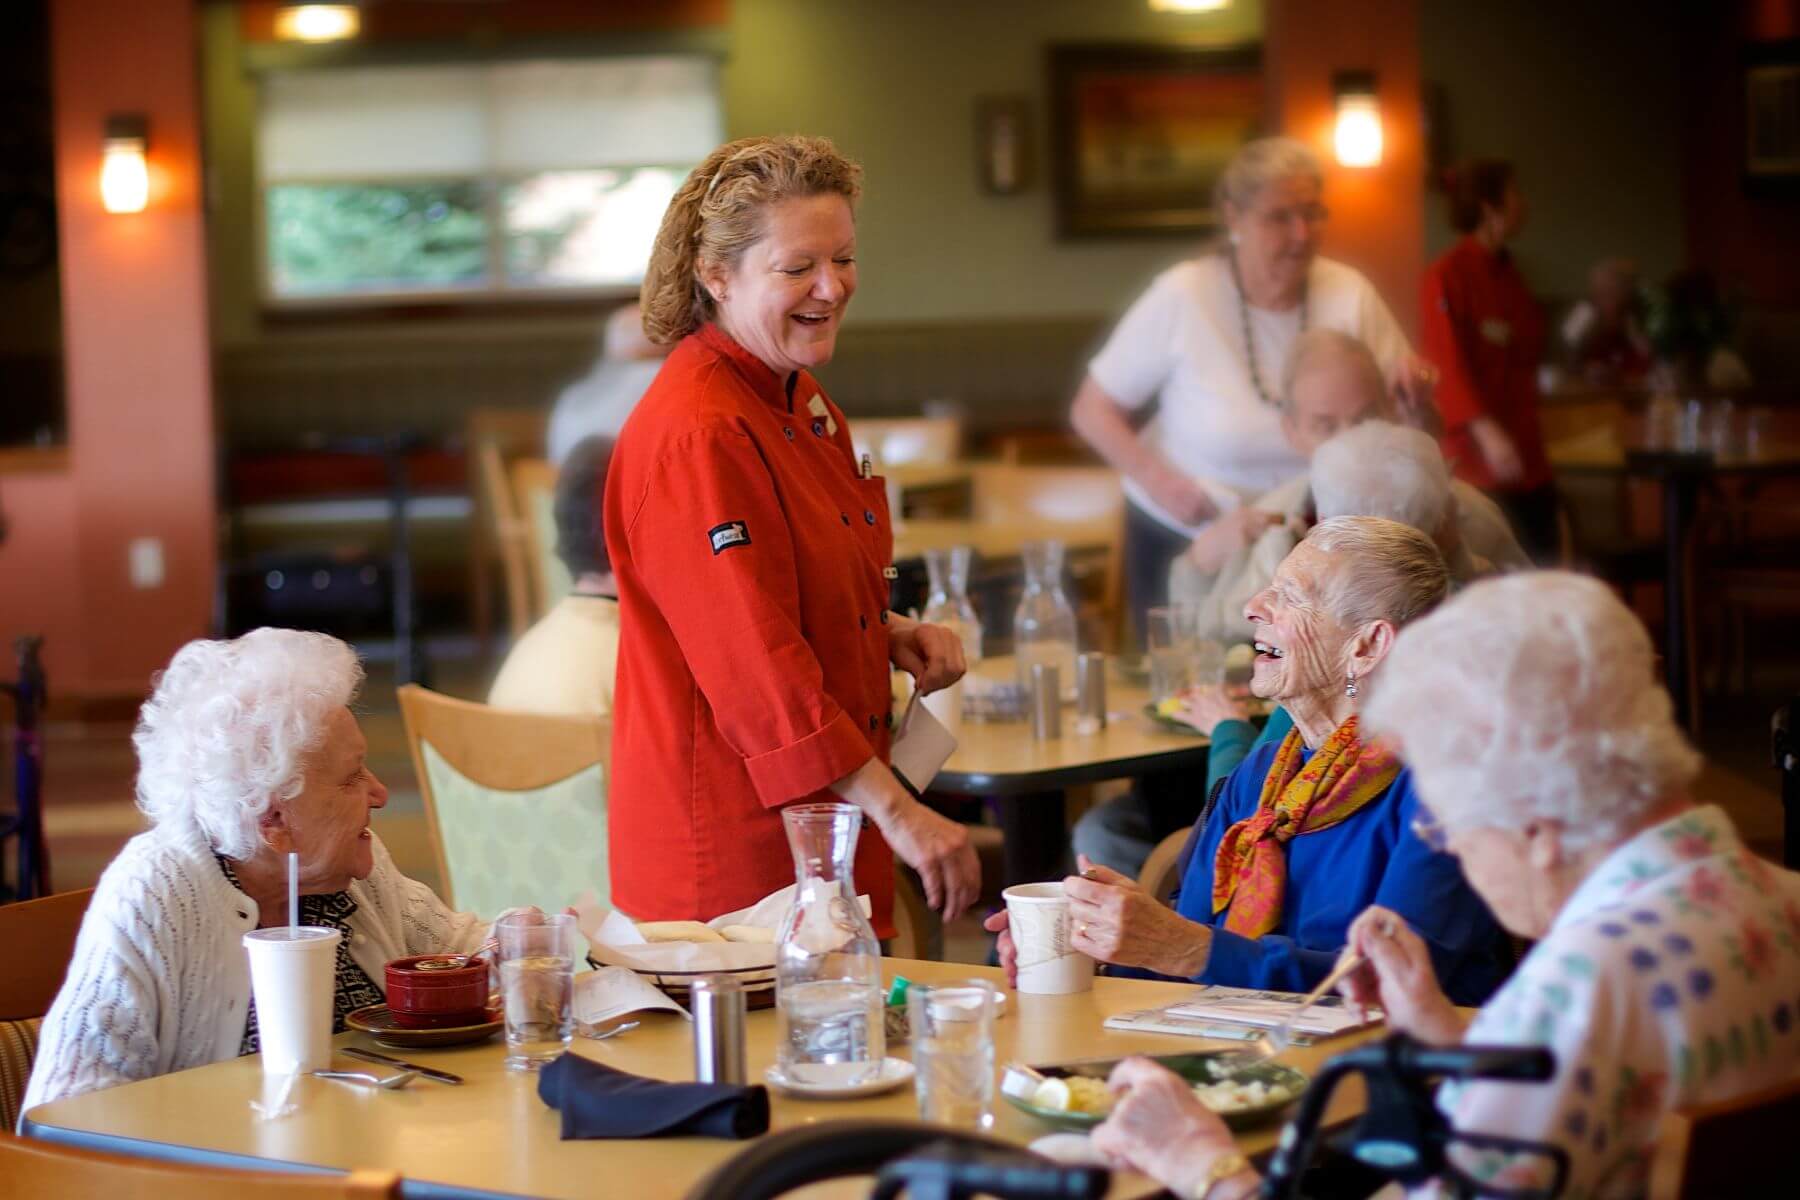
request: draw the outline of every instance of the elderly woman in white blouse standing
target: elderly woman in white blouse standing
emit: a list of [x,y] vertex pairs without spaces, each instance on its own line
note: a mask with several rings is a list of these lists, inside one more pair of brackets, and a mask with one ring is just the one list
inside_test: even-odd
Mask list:
[[[1800,1071],[1800,877],[1750,853],[1727,814],[1691,793],[1701,762],[1674,723],[1647,634],[1634,615],[1601,582],[1563,572],[1537,572],[1482,582],[1400,634],[1364,710],[1368,730],[1389,739],[1411,768],[1425,806],[1417,834],[1457,858],[1464,876],[1506,927],[1537,944],[1469,1024],[1442,994],[1422,940],[1389,910],[1371,906],[1351,926],[1348,942],[1370,961],[1345,989],[1355,1001],[1385,1008],[1389,1024],[1426,1042],[1546,1046],[1556,1057],[1555,1075],[1543,1084],[1475,1080],[1444,1091],[1438,1101],[1458,1132],[1501,1136],[1561,1148],[1571,1163],[1564,1197],[1642,1197],[1662,1118],[1672,1110],[1742,1098],[1790,1080]],[[1200,1107],[1184,1083],[1144,1059],[1122,1063],[1110,1082],[1123,1097],[1093,1140],[1103,1151],[1138,1165],[1184,1196],[1232,1200],[1254,1193],[1257,1181],[1217,1117]],[[1484,1151],[1453,1158],[1453,1166],[1496,1188],[1547,1188],[1549,1159]]]
[[178,651],[144,706],[133,738],[139,761],[137,800],[153,827],[131,840],[104,872],[83,922],[67,978],[46,1019],[24,1107],[249,1053],[259,1046],[243,934],[256,928],[286,924],[286,855],[298,853],[301,923],[339,930],[333,1028],[342,1032],[348,1011],[384,1001],[384,964],[414,954],[474,952],[485,940],[488,926],[474,915],[451,911],[427,886],[402,875],[369,827],[371,813],[386,804],[387,790],[366,765],[366,742],[350,709],[363,675],[353,650],[327,635],[261,628],[232,641],[194,641]]
[[[1409,414],[1426,412],[1431,368],[1413,355],[1391,312],[1367,279],[1353,268],[1317,254],[1326,217],[1321,166],[1312,151],[1294,139],[1277,137],[1251,141],[1233,157],[1218,181],[1216,204],[1227,233],[1222,245],[1165,270],[1129,309],[1090,365],[1072,406],[1074,429],[1125,476],[1128,509],[1126,587],[1133,616],[1166,600],[1169,565],[1194,537],[1214,521],[1249,522],[1248,537],[1267,527],[1267,515],[1248,508],[1249,502],[1306,469],[1306,461],[1283,434],[1278,399],[1288,355],[1298,335],[1309,328],[1331,328],[1353,335],[1370,347]],[[1137,417],[1154,403],[1155,415],[1139,430]]]

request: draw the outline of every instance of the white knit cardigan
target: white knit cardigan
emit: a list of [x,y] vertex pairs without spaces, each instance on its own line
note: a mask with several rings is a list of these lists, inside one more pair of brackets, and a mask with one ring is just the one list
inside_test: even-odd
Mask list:
[[[106,869],[85,915],[67,976],[44,1024],[22,1111],[54,1100],[237,1056],[244,1036],[250,992],[248,960],[241,936],[259,925],[259,906],[227,880],[199,827],[173,824],[134,837]],[[377,837],[372,873],[347,889],[358,908],[348,919],[351,957],[384,992],[386,961],[411,954],[472,952],[484,942],[488,926],[475,915],[453,912],[427,886],[402,875]]]

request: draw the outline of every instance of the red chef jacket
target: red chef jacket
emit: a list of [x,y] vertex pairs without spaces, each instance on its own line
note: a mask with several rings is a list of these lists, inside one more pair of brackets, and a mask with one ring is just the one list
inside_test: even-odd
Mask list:
[[1422,353],[1442,373],[1435,395],[1445,423],[1444,450],[1458,477],[1490,491],[1497,486],[1467,425],[1481,415],[1493,418],[1511,437],[1522,461],[1523,476],[1504,490],[1531,491],[1552,481],[1539,423],[1537,375],[1547,332],[1543,315],[1509,254],[1487,250],[1474,236],[1466,236],[1427,269],[1422,286]]
[[[608,811],[612,894],[618,908],[639,920],[707,919],[751,904],[795,879],[779,807],[798,801],[835,801],[827,786],[874,756],[888,760],[891,701],[887,610],[892,540],[883,478],[860,478],[845,417],[806,371],[782,377],[710,324],[680,342],[626,423],[609,464],[603,526],[621,609]],[[856,888],[871,897],[877,935],[892,936],[893,860],[881,834],[865,819],[854,866]]]

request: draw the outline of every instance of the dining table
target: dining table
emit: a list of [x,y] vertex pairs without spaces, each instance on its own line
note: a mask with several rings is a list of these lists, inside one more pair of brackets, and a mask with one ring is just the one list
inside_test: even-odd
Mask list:
[[[506,1069],[501,1038],[458,1047],[397,1050],[381,1048],[365,1033],[345,1033],[333,1045],[374,1049],[463,1077],[460,1086],[420,1079],[398,1091],[305,1077],[296,1083],[295,1112],[264,1120],[252,1108],[265,1083],[258,1055],[248,1055],[40,1105],[24,1115],[25,1134],[76,1147],[188,1164],[325,1172],[373,1168],[399,1172],[403,1196],[435,1200],[506,1197],[681,1197],[752,1142],[687,1137],[631,1140],[561,1140],[558,1114],[537,1096],[537,1075]],[[1103,1028],[1108,1016],[1173,1003],[1195,990],[1191,984],[1098,977],[1090,991],[1060,996],[1008,994],[1004,1011],[994,1024],[996,1063],[1046,1064],[1229,1048],[1240,1043]],[[690,1024],[681,1013],[644,1012],[639,1027],[604,1041],[575,1037],[570,1052],[639,1075],[679,1082],[694,1078]],[[771,1133],[838,1120],[918,1120],[914,1091],[909,1087],[854,1100],[820,1100],[771,1092]],[[930,984],[982,979],[1004,989],[1004,976],[994,967],[886,958],[884,976]],[[745,1028],[748,1072],[758,1082],[775,1057],[777,1018],[773,1009],[748,1013]],[[996,1096],[992,1137],[1022,1146],[1054,1130]],[[1329,1056],[1380,1035],[1376,1028],[1285,1051],[1280,1060],[1312,1076]],[[1354,1077],[1337,1090],[1325,1118],[1328,1125],[1349,1121],[1361,1111],[1366,1097]],[[1251,1158],[1272,1151],[1282,1127],[1277,1120],[1237,1133],[1239,1150]],[[868,1195],[868,1181],[841,1180],[813,1185],[797,1195],[813,1200]],[[1108,1197],[1144,1197],[1160,1190],[1141,1174],[1117,1172]],[[368,1071],[368,1065],[338,1053],[332,1067]],[[887,1047],[893,1057],[911,1056],[903,1043]]]
[[1641,418],[1630,418],[1551,443],[1546,452],[1556,472],[1577,475],[1609,475],[1657,482],[1661,493],[1664,588],[1663,660],[1666,683],[1679,724],[1693,729],[1690,649],[1687,644],[1692,581],[1686,564],[1702,487],[1727,479],[1758,480],[1800,476],[1800,439],[1791,435],[1760,442],[1753,453],[1738,449],[1719,454],[1709,449],[1672,449],[1651,444]]
[[[1049,879],[1061,875],[1069,840],[1066,824],[1067,789],[1081,785],[1153,775],[1192,775],[1196,813],[1203,793],[1210,748],[1209,739],[1196,729],[1153,719],[1147,714],[1150,698],[1146,680],[1141,681],[1113,661],[1106,687],[1108,716],[1103,728],[1087,734],[1077,731],[1074,706],[1064,704],[1057,738],[1037,738],[1029,719],[975,721],[965,716],[956,732],[959,744],[931,784],[932,791],[985,798],[994,803],[1004,836],[1004,885]],[[1015,659],[1009,655],[982,659],[970,672],[987,680],[1011,681],[1016,675]]]

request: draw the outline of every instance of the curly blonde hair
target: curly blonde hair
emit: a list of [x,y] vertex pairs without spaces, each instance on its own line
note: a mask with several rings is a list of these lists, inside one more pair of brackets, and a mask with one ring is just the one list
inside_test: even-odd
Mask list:
[[862,167],[841,155],[828,139],[789,135],[745,138],[719,146],[689,176],[668,205],[652,250],[640,296],[645,336],[659,345],[672,345],[714,318],[714,301],[700,280],[699,269],[703,262],[732,269],[747,249],[764,235],[768,208],[782,201],[819,195],[841,194],[853,207],[861,196]]

